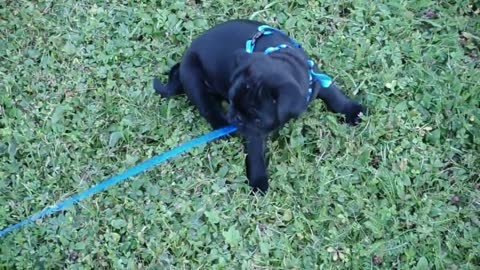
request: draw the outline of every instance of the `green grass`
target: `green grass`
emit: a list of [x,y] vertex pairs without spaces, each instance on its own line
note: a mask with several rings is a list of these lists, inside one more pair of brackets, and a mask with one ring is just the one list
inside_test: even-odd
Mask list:
[[394,0],[372,1],[284,1],[246,0],[240,5],[232,1],[93,1],[2,1],[0,6],[0,228],[5,227],[158,153],[210,130],[207,124],[182,96],[167,101],[153,94],[151,78],[164,72],[179,59],[193,37],[217,23],[233,18],[255,18],[285,29],[302,43],[312,58],[336,78],[346,92],[369,108],[369,117],[357,128],[345,126],[319,102],[315,102],[301,119],[287,125],[269,145],[271,189],[265,197],[251,196],[245,182],[243,154],[240,139],[221,140],[196,149],[148,172],[0,239],[0,268],[143,269],[233,269],[373,269],[480,269],[480,7],[476,1],[400,1]]

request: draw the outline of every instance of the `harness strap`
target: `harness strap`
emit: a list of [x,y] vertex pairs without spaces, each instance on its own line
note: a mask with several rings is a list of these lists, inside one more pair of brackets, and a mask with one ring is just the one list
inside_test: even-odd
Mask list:
[[[272,35],[275,31],[288,37],[293,44],[295,48],[302,48],[301,44],[293,38],[289,36],[284,32],[278,29],[271,27],[267,25],[262,25],[258,27],[258,32],[255,33],[252,38],[246,41],[246,45],[245,49],[247,53],[253,53],[257,40],[263,36]],[[307,63],[309,67],[309,75],[310,85],[307,94],[306,99],[308,103],[311,99],[312,91],[312,85],[314,81],[318,81],[324,89],[330,87],[333,82],[332,78],[326,74],[314,72],[314,68],[315,64],[312,60],[308,60]],[[281,44],[274,47],[269,47],[265,49],[264,54],[267,55],[278,51],[282,49],[291,48],[293,47],[286,44]]]

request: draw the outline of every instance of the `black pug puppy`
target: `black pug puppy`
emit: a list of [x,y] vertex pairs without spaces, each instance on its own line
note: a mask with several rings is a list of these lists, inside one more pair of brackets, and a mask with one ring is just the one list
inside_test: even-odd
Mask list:
[[[288,121],[306,111],[308,104],[316,98],[322,99],[326,104],[328,109],[334,112],[344,114],[346,122],[353,125],[357,124],[365,110],[361,105],[353,101],[341,92],[328,75],[319,72],[316,66],[307,56],[305,52],[297,42],[279,30],[255,21],[245,20],[233,20],[218,25],[207,31],[193,41],[185,53],[181,62],[173,66],[169,73],[169,80],[166,85],[154,78],[154,90],[164,97],[169,97],[185,92],[189,100],[196,106],[200,113],[215,129],[232,124],[238,128],[238,132],[245,138],[246,160],[246,171],[250,186],[256,191],[266,192],[268,188],[267,167],[265,157],[266,138],[271,132],[280,128]],[[221,104],[222,100],[229,103],[228,114],[223,110]]]

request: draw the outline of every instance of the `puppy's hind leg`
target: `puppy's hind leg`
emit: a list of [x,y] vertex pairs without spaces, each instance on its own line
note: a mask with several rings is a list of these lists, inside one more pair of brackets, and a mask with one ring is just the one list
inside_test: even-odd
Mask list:
[[195,106],[198,110],[201,116],[205,118],[214,129],[226,126],[228,122],[219,102],[209,91],[204,79],[204,71],[201,63],[194,54],[187,54],[182,61],[180,76],[188,98]]
[[157,78],[153,79],[153,87],[156,93],[160,94],[163,97],[167,98],[176,95],[180,94],[183,92],[182,85],[180,80],[180,76],[179,72],[180,68],[180,63],[178,63],[173,66],[169,72],[168,80],[168,84],[162,84],[162,82],[158,79]]

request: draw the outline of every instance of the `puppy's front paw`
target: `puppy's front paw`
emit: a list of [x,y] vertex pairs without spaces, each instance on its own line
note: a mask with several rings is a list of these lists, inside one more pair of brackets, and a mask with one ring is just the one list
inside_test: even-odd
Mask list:
[[365,115],[366,111],[366,109],[361,105],[357,103],[353,102],[352,102],[349,107],[346,111],[345,113],[346,121],[347,123],[354,126],[360,123],[362,119],[361,118]]
[[269,186],[268,182],[268,178],[265,176],[266,177],[262,177],[255,179],[253,179],[249,181],[249,184],[252,188],[252,192],[255,193],[266,194],[266,193],[268,190]]

